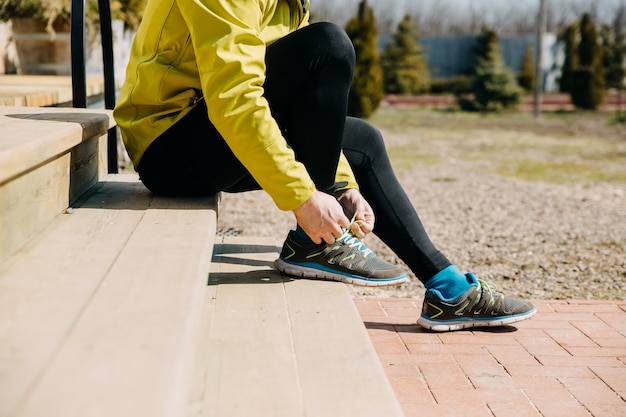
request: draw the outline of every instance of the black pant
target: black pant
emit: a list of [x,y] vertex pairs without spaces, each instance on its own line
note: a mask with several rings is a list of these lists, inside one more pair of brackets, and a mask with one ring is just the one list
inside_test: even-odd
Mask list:
[[[389,162],[382,138],[378,130],[364,121],[346,116],[347,102],[355,60],[354,51],[350,40],[342,29],[330,23],[319,23],[308,26],[277,41],[267,48],[266,59],[267,74],[264,89],[274,117],[283,131],[285,138],[294,151],[297,159],[303,163],[318,189],[327,190],[333,186],[340,150],[342,149],[354,172],[362,193],[373,209],[376,216],[375,233],[401,258],[423,282],[451,263],[434,246],[427,235],[416,212],[396,178]],[[259,185],[236,158],[208,118],[206,104],[202,102],[183,119],[154,141],[145,152],[137,169],[144,184],[155,193],[168,195],[189,196],[205,195],[220,191],[237,192],[260,189]]]

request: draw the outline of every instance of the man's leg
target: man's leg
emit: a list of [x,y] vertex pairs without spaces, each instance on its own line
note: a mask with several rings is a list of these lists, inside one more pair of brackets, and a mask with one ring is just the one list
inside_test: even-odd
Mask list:
[[[294,150],[297,159],[306,166],[309,174],[319,190],[331,192],[334,184],[336,169],[339,157],[347,108],[347,98],[354,66],[354,50],[349,39],[343,30],[333,24],[321,23],[310,25],[283,38],[268,46],[266,56],[266,81],[264,85],[266,99],[289,144]],[[176,195],[200,195],[222,191],[243,191],[259,188],[245,168],[237,159],[209,120],[205,103],[201,102],[187,115],[150,145],[138,167],[141,178],[148,188],[159,194]]]
[[145,152],[137,169],[142,181],[149,189],[157,194],[175,196],[199,196],[212,194],[235,187],[240,191],[260,188],[235,156],[208,118],[206,104],[202,101],[181,120],[153,142]]
[[342,29],[330,23],[316,23],[288,35],[272,44],[268,47],[266,56],[267,78],[264,85],[265,95],[270,105],[274,118],[278,121],[288,143],[294,150],[297,159],[305,165],[318,190],[329,191],[333,185],[342,142],[344,123],[346,117],[348,93],[350,88],[355,58],[354,51],[351,41]]
[[[318,190],[332,193],[342,143],[348,96],[355,59],[354,50],[350,40],[342,29],[330,23],[317,23],[299,30],[269,46],[266,57],[267,77],[264,87],[273,115],[280,125],[289,144],[294,150],[297,159],[304,164]],[[291,275],[312,278],[322,278],[363,285],[387,285],[406,281],[406,273],[400,268],[385,262],[376,257],[360,242],[347,234],[332,245],[314,244],[300,227],[288,235],[280,257],[275,264],[276,268]]]
[[[347,35],[337,26],[325,22],[308,26],[285,37],[268,46],[266,56],[267,75],[264,90],[273,114],[298,159],[306,166],[309,174],[319,190],[331,192],[340,151],[347,105],[347,99],[354,63],[354,51]],[[138,169],[142,180],[146,186],[156,193],[171,195],[203,195],[220,191],[235,192],[258,189],[258,185],[234,155],[209,120],[205,103],[201,102],[184,118],[153,142],[144,155]]]
[[376,217],[374,233],[401,258],[423,283],[452,263],[434,246],[426,232],[417,213],[396,177],[388,158],[383,139],[379,131],[365,121],[354,118],[347,118],[343,146],[344,153],[352,168],[364,198],[370,203]]
[[354,172],[364,197],[371,205],[376,218],[374,233],[382,239],[409,267],[424,284],[427,290],[422,314],[418,321],[423,326],[434,330],[445,331],[477,326],[494,326],[512,323],[532,316],[536,310],[530,303],[502,295],[495,291],[492,285],[478,279],[471,273],[463,274],[434,246],[427,234],[413,206],[393,173],[382,138],[378,130],[362,120],[348,118],[345,127],[343,150]]

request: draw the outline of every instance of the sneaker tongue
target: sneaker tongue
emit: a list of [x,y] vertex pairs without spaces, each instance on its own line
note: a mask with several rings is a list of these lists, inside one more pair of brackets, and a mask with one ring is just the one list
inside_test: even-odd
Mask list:
[[479,282],[475,275],[471,272],[469,272],[465,274],[467,281],[470,285],[479,285]]

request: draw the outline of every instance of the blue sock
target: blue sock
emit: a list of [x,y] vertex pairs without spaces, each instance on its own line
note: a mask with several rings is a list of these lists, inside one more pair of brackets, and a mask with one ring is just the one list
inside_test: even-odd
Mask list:
[[298,242],[303,243],[311,243],[312,241],[310,237],[304,231],[298,223],[295,232],[295,237]]
[[435,292],[443,301],[451,301],[459,297],[467,291],[471,286],[477,284],[472,280],[471,280],[454,265],[450,265],[425,282],[426,290]]

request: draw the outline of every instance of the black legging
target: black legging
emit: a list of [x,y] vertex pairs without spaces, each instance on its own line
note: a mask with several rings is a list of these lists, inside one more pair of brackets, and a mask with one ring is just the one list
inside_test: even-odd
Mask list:
[[[340,151],[342,148],[354,172],[362,193],[373,209],[376,217],[375,233],[407,264],[420,280],[424,282],[451,263],[435,248],[425,231],[417,214],[395,176],[389,162],[382,138],[378,130],[364,121],[346,116],[348,95],[355,61],[354,50],[350,40],[342,29],[330,23],[316,23],[299,30],[268,46],[266,56],[266,80],[263,88],[272,111],[297,159],[303,163],[317,188],[321,190],[332,190]],[[258,184],[234,155],[208,118],[206,106],[203,101],[187,115],[153,142],[145,152],[137,169],[144,184],[155,193],[168,195],[189,196],[205,195],[221,191],[238,192],[260,189]]]

